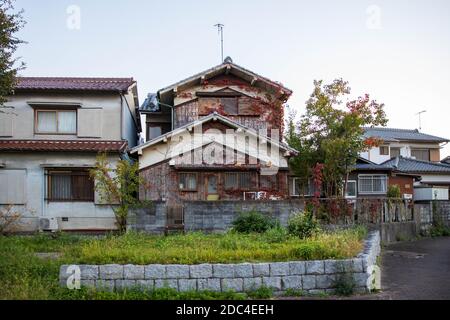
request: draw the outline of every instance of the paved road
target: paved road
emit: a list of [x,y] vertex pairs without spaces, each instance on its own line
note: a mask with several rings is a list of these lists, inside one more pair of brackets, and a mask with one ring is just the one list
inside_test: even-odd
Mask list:
[[450,237],[442,237],[444,238],[429,239],[391,244],[383,250],[382,259],[382,292],[374,296],[380,299],[419,299],[450,300]]

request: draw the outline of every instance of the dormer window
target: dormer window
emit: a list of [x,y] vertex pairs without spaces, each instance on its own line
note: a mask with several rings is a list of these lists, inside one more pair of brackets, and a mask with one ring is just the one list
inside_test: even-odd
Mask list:
[[35,115],[35,133],[40,134],[77,134],[77,110],[66,110],[36,110]]

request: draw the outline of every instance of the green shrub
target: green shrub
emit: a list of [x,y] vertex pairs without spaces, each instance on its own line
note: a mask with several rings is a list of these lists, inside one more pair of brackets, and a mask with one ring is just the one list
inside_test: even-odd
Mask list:
[[302,239],[308,238],[320,231],[319,223],[315,218],[312,213],[307,211],[305,212],[300,212],[294,215],[289,219],[288,224],[288,232],[292,235],[298,237]]
[[305,292],[301,290],[291,289],[287,289],[283,295],[286,297],[300,297],[305,296]]
[[434,224],[430,229],[430,235],[431,237],[435,237],[450,236],[450,228],[442,224]]
[[233,230],[240,233],[263,233],[272,228],[276,226],[275,221],[271,218],[260,213],[256,211],[249,211],[251,212],[242,213],[234,220],[232,224],[233,226]]
[[271,288],[264,286],[261,287],[255,290],[247,292],[248,297],[252,298],[253,299],[268,299],[272,297],[273,295],[273,291]]
[[354,292],[356,285],[354,280],[352,274],[347,272],[348,273],[343,273],[339,275],[334,283],[334,289],[336,294],[342,296],[350,296],[354,294]]
[[287,229],[281,226],[282,225],[278,225],[268,230],[264,233],[264,237],[268,243],[279,243],[283,242],[287,240],[289,235]]
[[388,186],[387,197],[389,198],[393,198],[397,199],[401,198],[401,191],[399,185],[390,185]]

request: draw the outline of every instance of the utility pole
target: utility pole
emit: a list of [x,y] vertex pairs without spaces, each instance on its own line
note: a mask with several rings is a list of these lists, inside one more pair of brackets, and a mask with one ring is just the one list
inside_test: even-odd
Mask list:
[[220,34],[221,42],[221,63],[223,63],[224,59],[224,52],[223,35],[223,29],[224,25],[220,23],[213,25],[218,28],[218,33]]
[[415,115],[418,115],[419,117],[419,131],[421,131],[422,127],[421,120],[421,116],[422,114],[427,112],[427,110],[424,110],[419,112]]

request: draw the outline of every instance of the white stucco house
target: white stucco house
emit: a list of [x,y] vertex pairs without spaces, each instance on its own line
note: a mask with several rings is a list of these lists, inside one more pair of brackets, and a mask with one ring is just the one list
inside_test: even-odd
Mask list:
[[441,162],[441,156],[440,151],[444,145],[450,142],[450,139],[435,136],[423,133],[416,129],[414,130],[390,128],[365,128],[365,137],[377,139],[381,141],[381,145],[361,154],[362,158],[366,159],[382,166],[388,166],[405,173],[420,176],[420,180],[415,183],[414,190],[414,197],[416,201],[443,200],[449,200],[450,186],[450,165],[444,161]]
[[14,92],[0,110],[0,206],[13,205],[23,216],[20,226],[21,231],[35,231],[41,229],[55,229],[71,231],[94,231],[115,229],[114,213],[109,205],[101,202],[94,189],[94,183],[89,176],[89,169],[94,166],[96,157],[99,152],[106,152],[112,164],[127,156],[127,149],[136,146],[140,123],[136,110],[139,106],[136,82],[131,78],[35,78],[21,77]]

